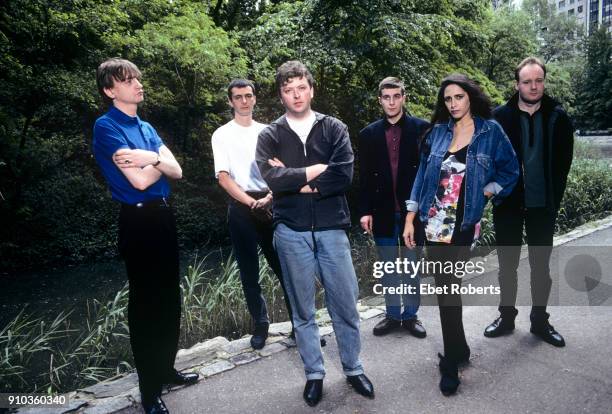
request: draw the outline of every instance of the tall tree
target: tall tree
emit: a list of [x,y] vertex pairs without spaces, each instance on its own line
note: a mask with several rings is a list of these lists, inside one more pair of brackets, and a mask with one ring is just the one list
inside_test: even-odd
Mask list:
[[527,56],[533,55],[537,48],[535,32],[532,28],[530,19],[528,14],[521,10],[517,10],[510,6],[505,5],[499,7],[494,11],[490,22],[486,27],[488,34],[485,51],[483,55],[482,68],[487,77],[497,84],[499,89],[504,91],[506,96],[513,93],[514,69],[518,63]]
[[562,13],[557,13],[557,9],[556,2],[550,2],[547,0],[524,0],[522,4],[523,10],[530,16],[533,29],[537,32],[539,42],[538,55],[542,57],[545,63],[556,61],[566,61],[574,57],[580,53],[581,39],[583,35],[584,29],[575,17]]
[[582,128],[593,129],[605,129],[612,128],[612,37],[603,25],[589,37],[586,46],[586,64],[582,79],[579,83],[579,91],[577,103],[579,115],[579,123]]

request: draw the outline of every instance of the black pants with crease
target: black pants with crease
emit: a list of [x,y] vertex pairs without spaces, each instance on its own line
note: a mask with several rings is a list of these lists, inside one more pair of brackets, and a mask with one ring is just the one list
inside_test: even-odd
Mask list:
[[179,255],[175,219],[172,209],[164,201],[139,208],[134,206],[122,205],[119,222],[119,247],[121,255],[125,261],[129,284],[128,320],[131,345],[143,400],[150,399],[161,394],[162,386],[174,372],[174,362],[178,346],[181,311],[181,302],[179,280]]
[[[433,267],[437,270],[433,274],[437,288],[446,288],[446,293],[437,294],[444,349],[444,356],[453,361],[457,362],[469,355],[470,349],[467,343],[462,318],[462,301],[460,293],[453,293],[452,286],[461,287],[462,279],[452,274],[445,274],[440,268]],[[426,241],[428,261],[444,264],[450,262],[454,264],[460,261],[467,261],[470,257],[470,248],[474,235],[474,226],[470,226],[467,230],[460,231],[457,224],[450,243],[440,243]]]
[[517,297],[518,281],[517,271],[519,264],[521,247],[523,239],[523,229],[525,229],[529,255],[532,307],[530,317],[532,324],[538,325],[546,322],[549,315],[546,311],[552,284],[549,264],[552,251],[553,236],[556,218],[556,214],[544,208],[514,209],[499,207],[493,209],[493,215],[499,264],[499,282],[501,293],[499,312],[504,319],[514,319],[518,312],[515,306]]
[[[285,289],[279,258],[273,246],[273,232],[272,221],[259,219],[250,211],[249,207],[236,201],[231,201],[228,208],[228,222],[234,254],[239,268],[242,285],[248,309],[255,325],[269,323],[268,311],[259,280],[260,274],[258,251],[259,246],[270,267],[278,279],[283,291],[284,299],[290,322],[292,319],[292,310]],[[266,193],[248,193],[257,199],[263,197]]]

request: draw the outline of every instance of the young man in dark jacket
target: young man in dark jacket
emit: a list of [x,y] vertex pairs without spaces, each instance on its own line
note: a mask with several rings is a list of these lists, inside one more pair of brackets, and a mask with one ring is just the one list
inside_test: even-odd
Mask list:
[[514,148],[521,166],[519,180],[510,196],[493,209],[493,214],[499,262],[499,279],[501,294],[499,310],[501,315],[485,329],[484,336],[497,337],[510,332],[514,329],[514,320],[518,312],[515,306],[517,294],[517,274],[524,227],[529,248],[532,306],[531,315],[531,332],[554,346],[563,347],[565,342],[562,336],[549,324],[546,309],[552,283],[549,266],[556,218],[565,189],[573,155],[573,130],[572,123],[560,104],[544,93],[546,68],[539,59],[531,57],[520,62],[515,72],[516,87],[517,93],[504,105],[495,110],[494,116],[504,129]]
[[[395,77],[388,77],[379,82],[378,99],[384,113],[384,118],[371,123],[361,131],[359,136],[360,186],[359,206],[361,227],[374,238],[377,247],[380,261],[393,262],[402,257],[412,261],[416,260],[415,251],[403,248],[402,234],[406,212],[404,201],[410,198],[410,194],[418,166],[418,141],[429,124],[425,121],[405,114],[403,107],[406,101],[405,88],[403,83]],[[374,336],[384,335],[402,326],[415,336],[422,339],[426,336],[426,332],[417,316],[420,300],[418,275],[400,274],[391,273],[383,275],[382,284],[385,288],[406,285],[415,286],[414,293],[400,294],[385,294],[386,316],[373,329]]]
[[345,229],[351,225],[345,193],[351,183],[353,171],[353,154],[346,125],[335,118],[312,111],[310,105],[314,95],[313,78],[305,65],[297,61],[289,61],[279,67],[276,76],[276,86],[281,100],[287,112],[260,133],[256,153],[256,161],[264,179],[273,193],[274,242],[281,264],[285,285],[293,311],[293,320],[298,350],[303,361],[307,380],[303,396],[308,405],[315,406],[322,398],[322,383],[325,372],[315,316],[316,281],[318,277],[325,290],[327,307],[333,323],[344,374],[357,392],[368,397],[374,397],[373,385],[365,375],[360,359],[359,314],[356,307],[358,287]]

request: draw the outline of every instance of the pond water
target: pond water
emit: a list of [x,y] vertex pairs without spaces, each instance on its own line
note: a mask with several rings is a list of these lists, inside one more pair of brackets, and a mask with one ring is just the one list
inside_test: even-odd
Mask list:
[[[117,258],[104,261],[65,267],[43,269],[0,276],[0,327],[2,327],[24,309],[26,313],[34,314],[48,320],[53,319],[59,312],[74,309],[77,315],[86,310],[87,302],[96,299],[100,301],[111,300],[127,281],[127,277],[123,261]],[[180,267],[180,276],[185,276],[187,267],[197,258],[201,259],[206,256],[210,266],[214,266],[230,253],[230,248],[218,248],[214,250],[205,250],[186,252],[182,252]]]

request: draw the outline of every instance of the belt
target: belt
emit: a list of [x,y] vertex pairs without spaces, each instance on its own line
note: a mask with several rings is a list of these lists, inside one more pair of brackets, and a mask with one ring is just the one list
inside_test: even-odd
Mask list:
[[165,197],[160,198],[141,202],[131,205],[132,204],[122,204],[122,208],[133,210],[140,210],[160,208],[170,208],[170,204],[168,199]]
[[266,197],[269,193],[269,191],[246,191],[246,193],[250,196],[255,199],[260,199]]

